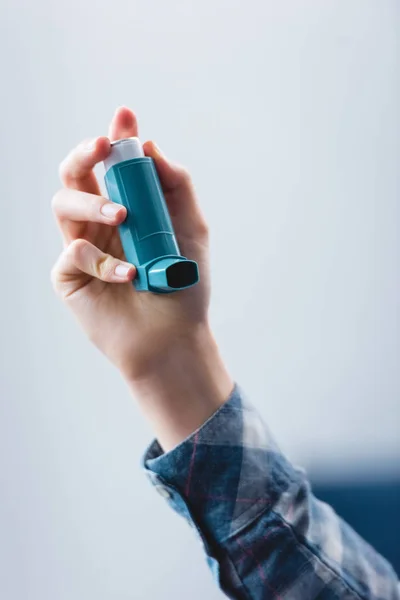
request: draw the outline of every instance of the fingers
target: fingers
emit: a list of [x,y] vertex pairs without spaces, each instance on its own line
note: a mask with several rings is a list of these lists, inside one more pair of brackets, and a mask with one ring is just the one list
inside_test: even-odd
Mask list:
[[93,170],[96,164],[104,160],[108,155],[110,151],[110,140],[106,137],[99,137],[92,140],[83,142],[73,149],[61,163],[59,169],[60,178],[64,186],[71,189],[75,189],[92,194],[99,194],[100,190]]
[[186,169],[169,161],[154,142],[150,141],[143,144],[145,155],[150,157],[154,160],[156,167],[165,196],[170,214],[174,220],[174,224],[178,230],[177,234],[181,236],[204,238],[208,233],[208,227],[197,201],[196,195],[194,189],[190,176]]
[[[102,223],[110,225],[119,225],[126,218],[126,209],[106,201],[101,195],[101,191],[94,172],[94,167],[108,156],[110,152],[110,139],[106,137],[99,137],[92,140],[84,141],[71,151],[61,164],[59,170],[61,181],[66,189],[57,193],[53,200],[53,209],[64,238],[64,242],[68,243],[72,240],[86,237],[85,232],[89,223]],[[125,107],[121,107],[116,111],[110,126],[110,136],[114,139],[133,136],[137,136],[137,122],[134,113]],[[91,232],[105,230],[90,229]],[[91,235],[92,241],[96,241],[96,237]],[[82,192],[81,196],[75,192]]]
[[131,264],[117,259],[103,252],[85,239],[76,239],[64,250],[52,271],[52,278],[53,284],[56,290],[68,293],[68,289],[76,289],[77,282],[82,274],[110,283],[126,283],[133,280],[136,273],[135,267]]
[[99,194],[100,190],[93,170],[96,164],[104,160],[110,154],[110,140],[114,140],[128,137],[137,136],[138,130],[136,117],[132,111],[125,107],[120,107],[116,112],[110,125],[109,132],[110,138],[104,137],[99,137],[92,140],[86,140],[73,149],[61,163],[59,169],[60,178],[64,186],[71,189],[75,189],[92,194]]
[[52,205],[53,211],[65,240],[70,242],[71,222],[87,223],[92,222],[115,226],[120,224],[126,219],[126,207],[112,202],[103,197],[96,195],[63,188],[57,192],[53,198]]
[[137,120],[135,115],[128,107],[119,107],[116,111],[109,128],[109,137],[111,141],[125,138],[138,136],[138,129]]

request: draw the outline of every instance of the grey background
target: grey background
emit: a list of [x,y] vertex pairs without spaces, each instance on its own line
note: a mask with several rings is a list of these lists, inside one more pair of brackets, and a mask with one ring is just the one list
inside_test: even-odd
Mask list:
[[395,0],[257,0],[235,1],[139,0],[97,1],[3,0],[0,17],[1,93],[0,97],[2,242],[0,313],[1,338],[0,455],[0,596],[9,600],[219,599],[192,531],[167,508],[140,471],[139,458],[151,436],[118,374],[85,339],[72,318],[53,296],[48,273],[61,247],[50,210],[50,200],[58,186],[57,165],[69,149],[82,138],[103,133],[116,106],[126,104],[138,111],[142,138],[155,138],[166,153],[190,167],[211,228],[213,284],[212,321],[224,356],[233,374],[263,413],[285,451],[318,478],[352,477],[359,473],[375,477],[396,472],[399,459],[399,157],[399,50],[400,4]]

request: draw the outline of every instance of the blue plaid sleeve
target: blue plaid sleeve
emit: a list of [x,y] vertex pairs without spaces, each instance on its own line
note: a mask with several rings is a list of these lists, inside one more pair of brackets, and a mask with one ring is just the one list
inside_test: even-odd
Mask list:
[[314,497],[304,471],[294,467],[280,452],[258,413],[246,399],[241,389],[236,385],[228,401],[195,433],[170,452],[164,453],[155,440],[144,456],[144,465],[150,479],[174,510],[187,519],[203,541],[209,565],[217,582],[227,597],[238,600],[335,600],[400,600],[398,579],[390,565],[378,554],[326,505]]

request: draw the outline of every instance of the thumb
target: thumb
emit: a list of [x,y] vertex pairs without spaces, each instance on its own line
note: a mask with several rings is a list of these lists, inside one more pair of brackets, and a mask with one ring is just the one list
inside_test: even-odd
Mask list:
[[154,160],[155,165],[165,197],[169,212],[173,221],[174,227],[178,238],[195,238],[202,242],[208,233],[207,225],[197,200],[193,184],[189,173],[185,168],[170,161],[153,141],[149,141],[144,144],[143,148],[146,155]]

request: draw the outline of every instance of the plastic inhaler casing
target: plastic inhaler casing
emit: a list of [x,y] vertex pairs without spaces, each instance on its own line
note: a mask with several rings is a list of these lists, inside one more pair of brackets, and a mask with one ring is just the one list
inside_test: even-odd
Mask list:
[[169,293],[192,286],[198,282],[199,276],[197,263],[181,255],[153,160],[145,156],[139,139],[134,137],[112,142],[110,155],[104,162],[106,172],[105,183],[110,200],[127,207],[127,218],[119,227],[120,237],[127,261],[135,265],[137,274],[133,282],[137,290],[159,293]]

